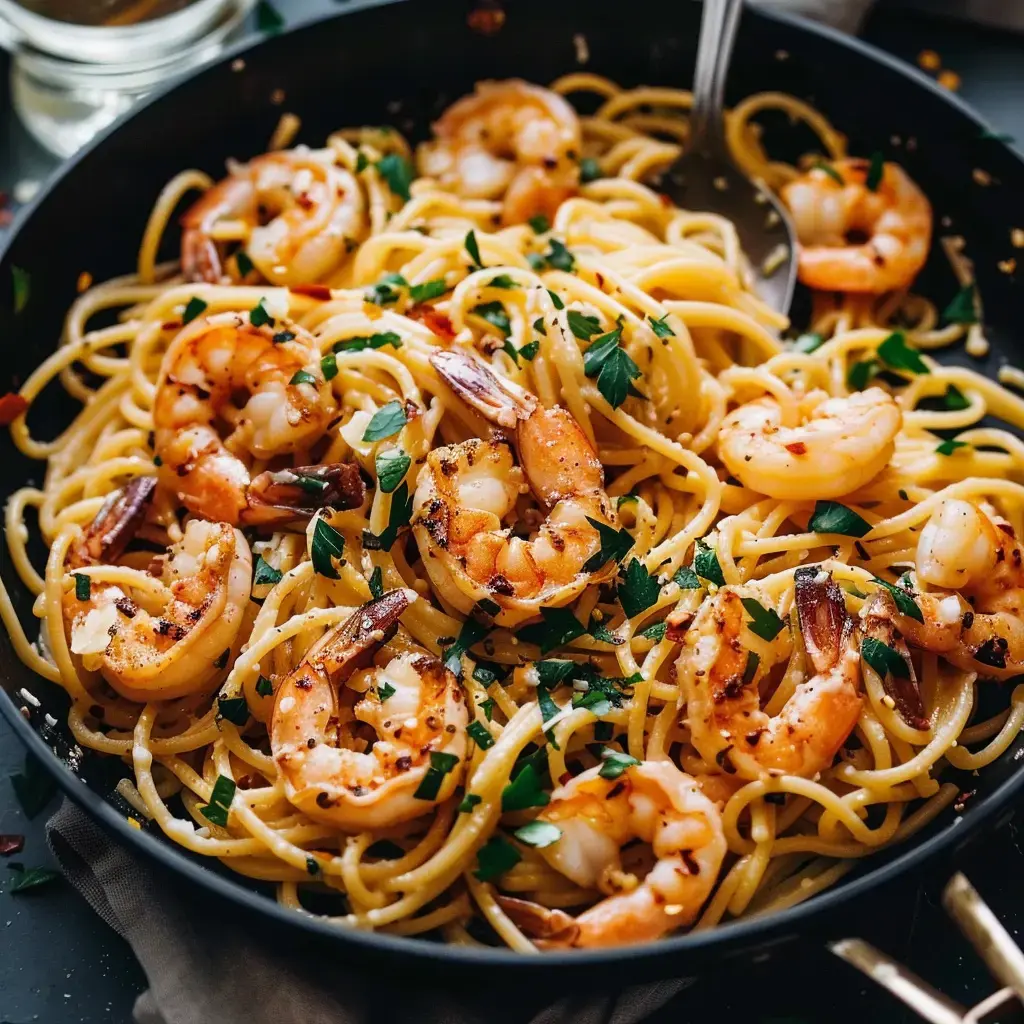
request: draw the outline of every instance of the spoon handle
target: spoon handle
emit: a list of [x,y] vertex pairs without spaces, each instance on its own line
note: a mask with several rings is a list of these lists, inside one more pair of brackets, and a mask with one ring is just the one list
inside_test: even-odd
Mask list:
[[718,155],[727,155],[723,112],[725,87],[733,48],[743,6],[743,0],[704,0],[693,89],[693,104],[691,120],[691,149]]

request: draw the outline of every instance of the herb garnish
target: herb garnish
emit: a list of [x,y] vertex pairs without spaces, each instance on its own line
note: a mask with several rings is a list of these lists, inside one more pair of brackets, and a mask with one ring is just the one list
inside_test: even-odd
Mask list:
[[511,326],[509,317],[504,307],[500,301],[491,301],[493,302],[479,304],[470,311],[498,329],[502,336],[506,338],[511,334]]
[[838,534],[858,538],[865,536],[872,529],[871,525],[856,512],[846,506],[834,501],[818,500],[808,523],[808,530],[812,532]]
[[474,230],[470,230],[465,237],[464,245],[474,264],[474,269],[482,269],[483,266],[476,237]]
[[561,839],[562,831],[555,825],[547,821],[534,820],[514,831],[515,838],[522,843],[534,848],[543,848],[551,845]]
[[493,746],[495,742],[494,738],[483,723],[476,721],[472,721],[467,727],[466,732],[473,740],[481,750],[486,750]]
[[944,310],[942,315],[944,322],[968,325],[978,323],[976,308],[976,292],[974,283],[963,286],[956,294]]
[[77,601],[85,601],[89,600],[91,592],[91,582],[88,575],[80,573],[74,573],[75,589],[75,593]]
[[596,377],[598,390],[612,408],[618,408],[625,400],[628,395],[643,398],[642,394],[632,385],[632,381],[642,376],[640,369],[620,344],[622,329],[621,324],[612,331],[596,339],[584,353],[584,372],[590,378]]
[[45,867],[34,867],[24,870],[14,870],[12,883],[8,891],[12,895],[44,886],[61,877],[61,872]]
[[542,607],[540,611],[542,622],[526,626],[516,634],[521,641],[539,644],[542,653],[547,653],[585,634],[586,630],[582,623],[576,618],[568,608],[550,608]]
[[[877,577],[872,577],[872,581],[887,590],[892,596],[899,612],[922,623],[924,622],[923,613],[910,590],[890,583]],[[900,582],[906,579],[909,583],[908,577],[903,577]]]
[[532,761],[528,761],[504,788],[502,794],[502,811],[506,812],[544,806],[549,803],[551,797],[540,787],[540,775]]
[[792,351],[807,354],[813,353],[824,344],[825,340],[824,336],[819,333],[813,332],[807,332],[797,337],[790,347]]
[[271,680],[261,674],[258,678],[255,688],[255,692],[262,697],[273,696],[273,684]]
[[382,568],[377,565],[374,569],[368,582],[368,586],[373,599],[378,599],[383,596],[384,590],[383,583]]
[[499,836],[492,836],[484,846],[477,853],[477,868],[474,872],[475,877],[483,883],[505,873],[513,867],[522,859],[520,853],[508,842]]
[[606,751],[603,755],[603,762],[598,773],[600,777],[613,780],[618,778],[630,767],[640,764],[641,762],[627,753],[616,751]]
[[401,336],[394,332],[384,332],[368,336],[356,337],[336,342],[332,347],[333,353],[348,352],[359,352],[368,348],[377,349],[389,345],[393,346],[396,350],[402,347]]
[[666,314],[658,319],[648,316],[649,323],[656,336],[663,339],[670,337],[675,337],[675,333],[667,323],[667,316],[670,314]]
[[408,420],[403,403],[397,400],[392,400],[375,412],[366,428],[362,440],[366,442],[373,442],[387,438],[396,434],[407,424]]
[[651,640],[654,642],[660,642],[664,640],[667,632],[667,623],[663,621],[651,624],[638,632],[636,636]]
[[695,545],[695,553],[692,568],[696,575],[719,586],[725,586],[725,578],[717,557],[717,552],[702,540],[696,540]]
[[236,782],[225,776],[219,775],[213,787],[209,804],[200,808],[201,813],[211,822],[222,827],[227,827],[230,806],[236,791]]
[[331,381],[336,377],[338,372],[337,359],[335,353],[330,353],[322,357],[320,365],[325,381]]
[[12,265],[11,267],[13,298],[13,306],[15,314],[21,313],[25,308],[29,300],[31,288],[31,276],[29,272],[18,266]]
[[269,564],[262,555],[258,555],[253,580],[253,587],[267,585],[273,585],[279,582],[283,578],[283,573]]
[[245,251],[240,249],[235,254],[235,259],[238,272],[240,277],[244,278],[255,269],[253,262],[249,256]]
[[442,659],[446,667],[460,679],[462,675],[462,656],[474,645],[483,639],[490,631],[491,627],[487,626],[473,618],[469,618],[464,621],[457,638],[453,644],[442,652]]
[[751,617],[752,621],[748,627],[755,635],[769,642],[773,640],[785,626],[785,622],[772,608],[766,608],[753,598],[741,598],[741,602],[744,608]]
[[303,370],[298,370],[289,381],[289,385],[307,384],[311,384],[315,386],[318,382],[316,377],[307,371]]
[[970,447],[969,443],[953,439],[949,439],[940,443],[935,450],[936,453],[944,456],[951,456],[956,450],[961,448]]
[[660,587],[656,577],[649,574],[644,564],[634,557],[625,568],[618,590],[618,597],[627,617],[633,618],[657,602],[660,592]]
[[550,229],[550,222],[548,218],[545,214],[541,213],[529,218],[528,222],[533,231],[538,234],[542,234],[546,232]]
[[377,305],[384,306],[392,304],[398,301],[400,295],[396,288],[408,288],[408,282],[401,274],[391,273],[381,278],[364,296],[366,301]]
[[395,490],[404,478],[411,464],[411,458],[400,448],[391,448],[377,453],[375,459],[375,468],[380,489],[385,493],[390,493]]
[[567,314],[567,321],[572,332],[576,338],[589,342],[592,336],[601,332],[600,322],[598,317],[584,314],[577,310],[570,310]]
[[909,678],[909,670],[902,656],[883,642],[871,637],[864,637],[861,644],[861,653],[863,658],[877,674],[883,678],[889,673],[896,677]]
[[389,683],[385,682],[377,687],[377,693],[379,701],[382,703],[386,702],[396,692],[396,688]]
[[428,301],[439,297],[447,291],[448,287],[444,279],[440,278],[429,281],[422,284],[414,285],[410,286],[410,299],[416,304]]
[[895,370],[902,370],[915,374],[929,374],[930,370],[918,351],[908,346],[903,332],[897,330],[891,334],[878,346],[877,354],[887,366]]
[[203,300],[197,297],[192,297],[185,306],[182,315],[182,323],[187,324],[198,317],[208,308],[208,304]]
[[456,755],[432,750],[430,754],[430,764],[414,794],[414,798],[424,800],[435,800],[445,776],[458,765],[460,759]]
[[248,722],[249,716],[248,706],[244,695],[233,698],[218,697],[218,716],[227,720],[238,726],[243,726]]
[[334,559],[341,559],[344,549],[344,536],[330,525],[322,516],[318,516],[314,528],[311,549],[311,558],[316,573],[325,577],[336,580],[340,578],[340,573],[334,564]]
[[869,167],[865,180],[865,185],[869,191],[876,192],[882,181],[884,173],[884,156],[881,152],[877,151],[871,155]]
[[617,564],[625,556],[635,543],[634,539],[625,528],[616,529],[587,515],[587,522],[598,532],[600,545],[600,549],[583,564],[583,572],[594,572],[609,561],[614,560]]
[[254,327],[267,326],[273,327],[276,321],[267,311],[264,304],[267,299],[261,298],[256,305],[249,312],[250,322]]
[[409,187],[414,179],[414,170],[410,162],[400,154],[394,153],[389,153],[376,162],[376,168],[387,184],[391,191],[405,201],[410,199]]

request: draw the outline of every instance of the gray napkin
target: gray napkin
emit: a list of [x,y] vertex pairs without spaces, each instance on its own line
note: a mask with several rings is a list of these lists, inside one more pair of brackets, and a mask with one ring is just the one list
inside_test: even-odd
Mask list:
[[138,859],[117,844],[75,804],[66,800],[46,825],[48,844],[68,878],[102,919],[128,942],[147,975],[151,987],[135,1003],[136,1024],[368,1024],[377,1021],[431,1024],[635,1024],[653,1014],[689,983],[683,979],[602,992],[589,991],[564,997],[547,1006],[536,993],[492,989],[485,995],[473,995],[452,984],[442,990],[414,987],[403,979],[400,964],[388,964],[388,972],[369,970],[345,972],[336,949],[311,947],[298,956],[282,943],[269,948],[248,934],[240,922],[219,917],[209,906],[183,893],[181,882],[161,868]]

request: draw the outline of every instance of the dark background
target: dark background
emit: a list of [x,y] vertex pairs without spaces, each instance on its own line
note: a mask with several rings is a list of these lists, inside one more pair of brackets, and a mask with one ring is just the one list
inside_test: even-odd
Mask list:
[[[11,896],[9,873],[0,860],[0,1024],[85,1024],[130,1021],[132,1003],[147,981],[127,946],[94,915],[83,900],[60,880],[37,892]],[[700,1022],[766,1024],[896,1024],[917,1019],[810,938],[803,945],[756,964],[731,963],[719,973],[700,977],[652,1020],[652,1024]],[[939,52],[944,66],[961,76],[960,94],[998,128],[1024,139],[1024,111],[1019,102],[1024,74],[1024,37],[895,10],[883,2],[866,23],[865,37],[911,63],[924,48]],[[954,998],[970,1005],[991,992],[994,986],[980,962],[938,906],[938,893],[955,866],[937,862],[921,878],[877,893],[849,912],[848,934],[863,936],[905,963]],[[1024,917],[1024,853],[1014,821],[976,843],[958,862],[1016,938]],[[43,180],[56,162],[27,136],[10,111],[7,56],[0,52],[0,192],[13,193],[17,183]],[[0,718],[0,832],[25,834],[25,851],[10,859],[31,866],[53,864],[43,838],[43,823],[52,807],[27,822],[13,792],[8,776],[21,769],[22,750]],[[278,5],[292,19],[327,7],[331,0],[295,0]],[[381,1000],[380,1021],[388,1020],[386,997]]]

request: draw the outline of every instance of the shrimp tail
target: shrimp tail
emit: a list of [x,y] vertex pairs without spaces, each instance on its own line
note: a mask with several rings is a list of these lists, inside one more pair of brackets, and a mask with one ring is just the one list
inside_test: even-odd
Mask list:
[[326,465],[302,467],[261,473],[253,479],[247,490],[247,506],[241,513],[241,524],[249,526],[274,525],[296,520],[307,520],[324,508],[347,510],[361,507],[366,498],[366,486],[356,463],[336,463]]
[[370,664],[376,651],[396,633],[400,617],[419,595],[409,588],[399,588],[385,593],[380,597],[365,604],[339,626],[325,634],[309,651],[303,661],[308,665],[319,665],[336,684],[345,681],[353,672]]
[[464,353],[451,350],[434,352],[430,359],[431,365],[455,393],[488,420],[506,428],[513,428],[522,420],[527,419],[537,407],[536,397],[510,380],[499,379],[486,365]]
[[186,226],[182,236],[181,265],[183,273],[187,280],[194,282],[218,283],[223,275],[223,269],[219,253],[213,240],[199,231]]
[[541,948],[565,948],[573,945],[580,932],[580,927],[572,916],[561,910],[548,908],[534,902],[513,897],[498,895],[495,900],[511,921]]
[[865,605],[861,611],[861,628],[865,636],[880,641],[899,655],[906,667],[906,675],[887,672],[882,678],[883,688],[894,702],[896,711],[910,727],[921,730],[927,730],[930,724],[924,707],[919,684],[907,644],[895,623],[898,614],[895,602],[890,595],[879,590]]
[[141,476],[133,479],[121,489],[111,493],[77,543],[69,552],[67,562],[69,569],[98,563],[115,561],[123,553],[142,525],[151,506],[157,482],[154,476]]
[[834,581],[830,573],[824,573],[818,565],[798,568],[795,573],[796,606],[805,647],[817,674],[829,673],[837,666],[854,628],[854,623],[847,611],[842,591]]

